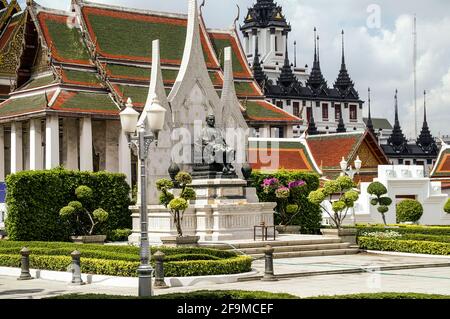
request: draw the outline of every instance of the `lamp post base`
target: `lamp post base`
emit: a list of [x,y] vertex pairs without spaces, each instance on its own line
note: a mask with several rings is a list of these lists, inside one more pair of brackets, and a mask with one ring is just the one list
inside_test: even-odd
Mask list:
[[139,297],[148,297],[153,295],[152,286],[152,279],[154,270],[153,269],[150,265],[140,265],[137,270],[138,274],[139,282]]

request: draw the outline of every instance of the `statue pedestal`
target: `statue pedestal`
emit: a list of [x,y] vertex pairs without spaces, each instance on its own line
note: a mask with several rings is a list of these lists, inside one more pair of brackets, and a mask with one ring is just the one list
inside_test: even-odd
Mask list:
[[[268,225],[274,225],[273,213],[276,203],[259,203],[257,198],[255,189],[247,187],[247,182],[240,179],[198,179],[193,181],[192,186],[196,191],[197,197],[196,201],[191,201],[190,206],[184,215],[182,228],[184,235],[199,236],[201,241],[248,240],[253,238],[253,227],[264,222]],[[153,242],[159,242],[161,237],[173,236],[177,234],[170,211],[162,206],[150,205],[148,209],[149,225],[149,239]],[[133,243],[139,243],[140,230],[139,207],[131,207],[133,222],[133,233],[128,240]]]

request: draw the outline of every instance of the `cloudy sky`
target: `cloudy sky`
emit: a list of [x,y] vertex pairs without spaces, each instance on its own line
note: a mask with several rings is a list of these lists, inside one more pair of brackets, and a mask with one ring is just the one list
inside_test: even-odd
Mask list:
[[[317,25],[321,38],[321,67],[329,85],[333,83],[338,73],[340,65],[340,30],[344,28],[346,35],[346,56],[348,69],[363,100],[367,100],[367,88],[371,86],[373,117],[386,117],[393,122],[394,112],[394,90],[399,89],[400,120],[405,133],[409,138],[414,137],[413,45],[413,15],[417,14],[418,52],[418,108],[419,130],[423,120],[423,91],[427,90],[428,118],[433,134],[450,135],[450,36],[450,15],[446,15],[450,10],[450,2],[446,0],[415,0],[403,1],[381,0],[376,1],[366,0],[278,0],[292,26],[290,42],[298,41],[297,60],[299,65],[312,64],[313,54],[313,28]],[[236,3],[241,7],[241,22],[248,9],[257,0],[207,0],[203,11],[208,28],[225,28],[231,25],[236,15]],[[187,11],[187,0],[97,0],[96,2],[139,8],[182,13]],[[54,8],[65,9],[69,8],[70,0],[36,0],[41,5]]]

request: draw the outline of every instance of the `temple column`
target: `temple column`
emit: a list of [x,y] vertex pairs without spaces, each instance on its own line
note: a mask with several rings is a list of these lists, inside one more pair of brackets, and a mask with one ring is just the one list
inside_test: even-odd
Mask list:
[[247,55],[251,54],[251,52],[249,46],[249,36],[247,32],[244,32],[244,42],[245,54]]
[[4,130],[4,126],[0,126],[0,182],[4,182],[5,180],[5,154],[4,150],[5,150]]
[[105,167],[106,171],[113,172],[119,172],[119,155],[117,151],[118,147],[119,136],[121,132],[121,125],[119,121],[106,121],[106,131],[105,160]]
[[[253,29],[252,32],[251,39],[251,43],[250,52],[254,54],[255,53],[257,38],[258,34],[257,29]],[[253,59],[255,58],[254,56]]]
[[53,115],[51,116],[47,116],[46,121],[46,132],[45,155],[45,169],[49,170],[59,166],[60,165],[59,146],[59,117]]
[[124,174],[126,175],[126,179],[129,185],[131,186],[131,178],[132,174],[131,169],[131,150],[129,147],[127,138],[125,133],[121,130],[119,136],[119,144],[118,148],[119,154],[118,153],[119,159],[119,172]]
[[29,135],[30,155],[30,170],[41,170],[44,168],[43,165],[42,139],[41,119],[30,119]]
[[11,127],[11,174],[13,174],[23,170],[23,160],[22,137],[22,122],[12,122]]
[[63,129],[64,158],[64,165],[67,169],[74,170],[78,170],[78,142],[79,136],[77,124],[77,119],[71,118],[65,118],[63,122],[64,130]]
[[276,39],[275,30],[276,29],[272,28],[270,30],[270,53],[271,51],[274,55],[276,46],[275,43]]
[[80,171],[93,171],[93,160],[92,137],[92,123],[90,117],[87,117],[80,119]]

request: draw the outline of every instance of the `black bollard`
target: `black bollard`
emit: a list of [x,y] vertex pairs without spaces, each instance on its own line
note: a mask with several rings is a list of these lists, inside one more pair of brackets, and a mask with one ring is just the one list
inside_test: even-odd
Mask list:
[[71,284],[76,285],[82,285],[86,284],[82,281],[81,275],[80,258],[81,254],[79,251],[76,250],[71,253],[72,261],[72,279]]
[[155,262],[155,277],[154,288],[156,289],[160,289],[169,288],[166,284],[164,280],[164,267],[163,263],[164,263],[165,254],[160,251],[159,251],[154,254]]
[[273,259],[273,254],[274,250],[272,246],[268,245],[267,245],[264,252],[265,254],[265,272],[263,278],[260,280],[265,281],[278,281],[274,274]]
[[21,273],[19,278],[16,279],[21,280],[29,280],[33,279],[33,278],[30,273],[29,264],[29,258],[30,252],[28,248],[27,247],[23,247],[20,252],[21,256]]

